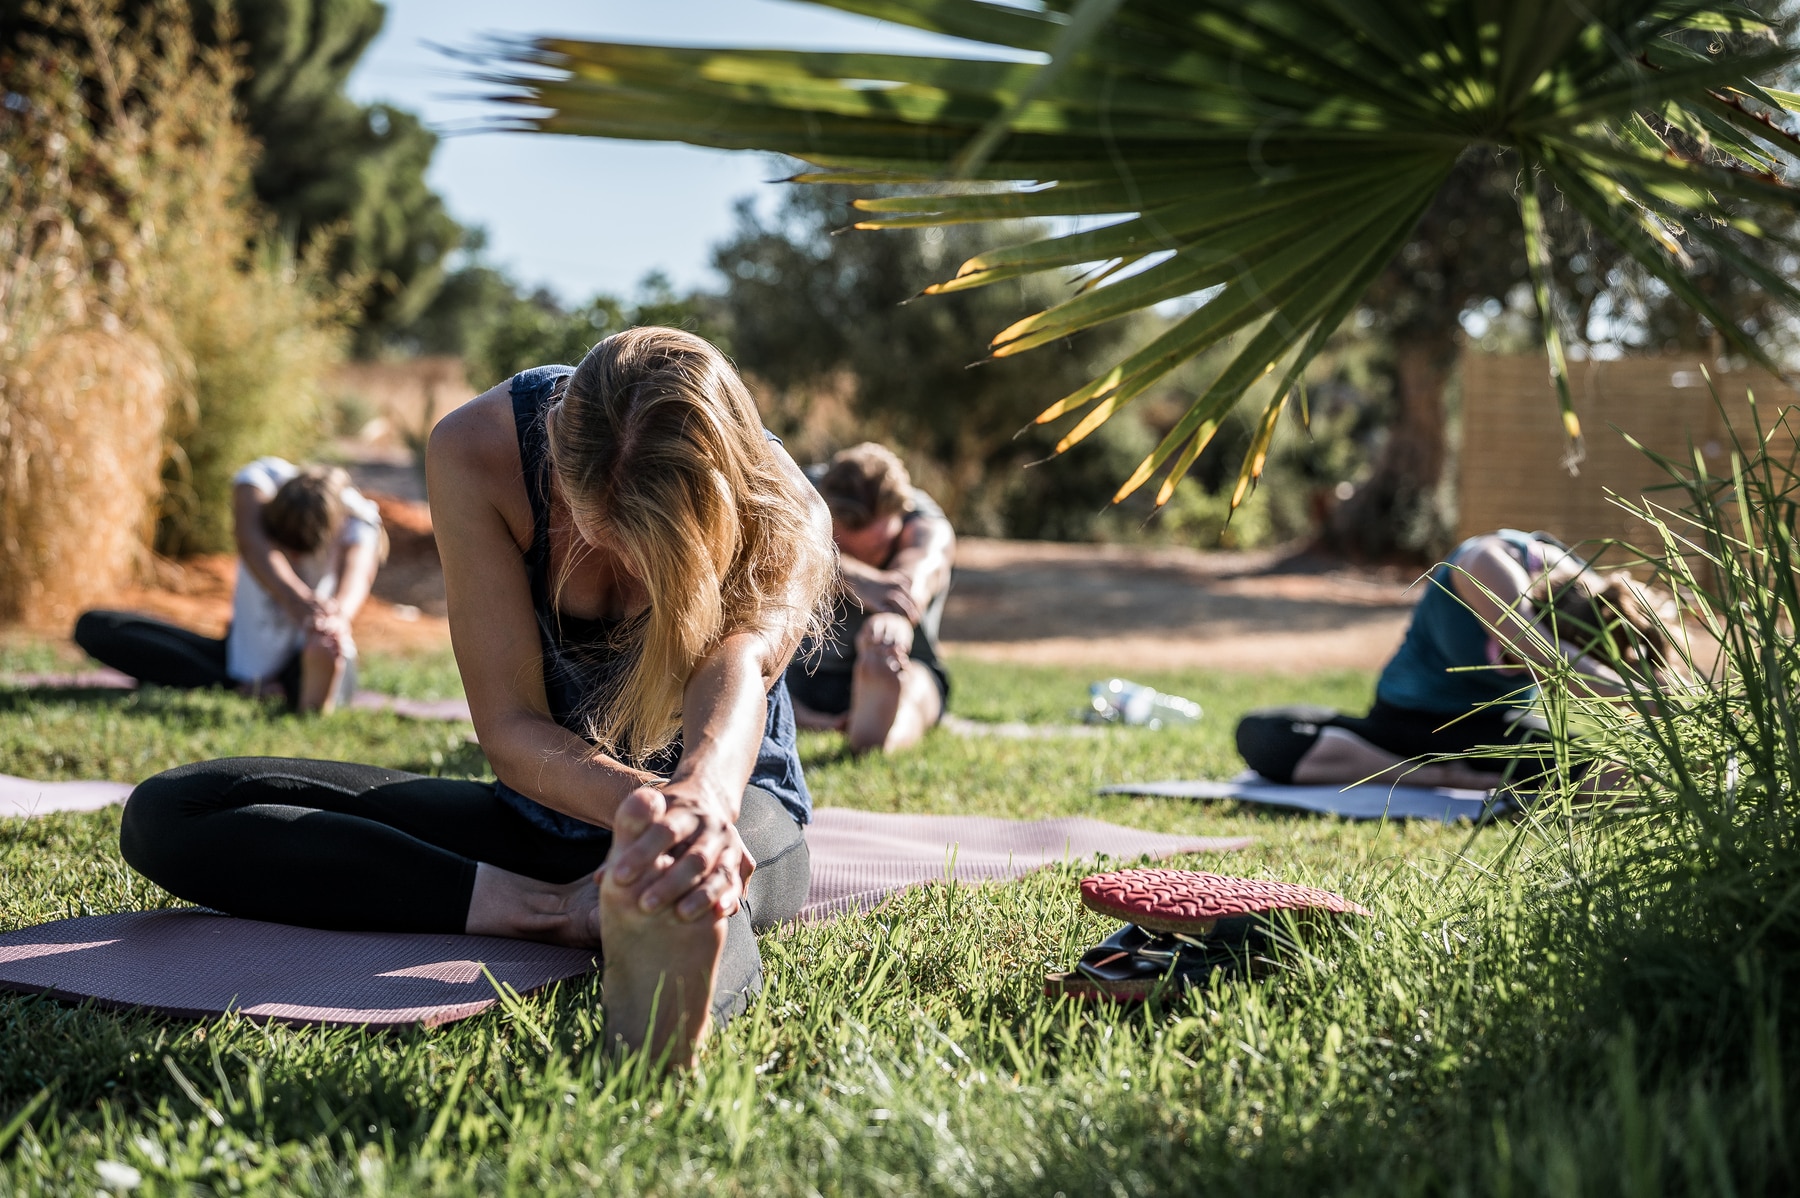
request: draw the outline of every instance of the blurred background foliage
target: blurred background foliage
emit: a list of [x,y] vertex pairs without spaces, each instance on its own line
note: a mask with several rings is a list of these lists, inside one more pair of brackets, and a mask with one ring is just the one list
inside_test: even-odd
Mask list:
[[17,30],[0,52],[6,89],[0,121],[0,363],[0,500],[0,616],[57,621],[127,581],[151,543],[168,553],[220,546],[231,473],[245,457],[310,443],[316,432],[327,373],[341,355],[346,313],[341,289],[316,252],[297,256],[249,190],[256,146],[234,114],[233,94],[243,81],[238,60],[191,37],[182,5],[168,0],[127,17],[118,5],[98,2],[36,9],[40,31]]
[[[384,105],[361,105],[344,94],[345,81],[382,26],[386,9],[374,0],[194,0],[174,6],[163,0],[111,0],[100,6],[133,25],[149,18],[188,30],[202,48],[227,47],[235,58],[233,93],[240,124],[257,145],[247,163],[254,196],[270,217],[273,231],[300,255],[322,243],[325,264],[351,288],[357,351],[373,352],[383,337],[412,321],[439,291],[446,257],[461,243],[462,231],[424,179],[438,139],[413,114]],[[39,0],[0,0],[0,44],[15,48],[22,36],[74,37],[61,23],[42,19],[52,9]]]
[[[1167,431],[1235,347],[1196,360],[1064,458],[1046,462],[1054,438],[1029,422],[1037,410],[1193,307],[1182,299],[1018,358],[981,364],[989,334],[1074,287],[1042,278],[908,302],[994,240],[973,226],[852,232],[846,190],[797,186],[740,201],[735,232],[715,249],[716,282],[690,293],[653,274],[631,295],[560,296],[522,282],[489,258],[482,230],[460,226],[425,181],[437,138],[409,112],[350,100],[343,85],[386,15],[375,0],[83,0],[72,5],[0,0],[7,254],[21,264],[7,293],[6,402],[14,413],[83,410],[94,425],[119,424],[102,396],[147,395],[121,386],[52,397],[43,364],[83,339],[87,378],[107,337],[117,370],[163,379],[153,408],[158,463],[147,515],[126,521],[165,554],[226,548],[229,477],[240,461],[266,451],[306,457],[354,405],[333,391],[332,371],[344,357],[400,361],[419,355],[457,356],[476,391],[534,363],[577,360],[599,338],[638,323],[673,323],[719,341],[752,379],[771,425],[804,460],[869,437],[891,441],[967,532],[1023,537],[1177,542],[1204,548],[1305,544],[1364,560],[1425,560],[1443,551],[1452,535],[1458,366],[1462,353],[1527,350],[1539,341],[1516,210],[1517,163],[1494,153],[1466,157],[1404,246],[1306,375],[1306,420],[1282,423],[1260,487],[1234,515],[1227,502],[1255,417],[1233,412],[1170,504],[1154,516],[1145,496],[1109,505],[1116,483]],[[1587,352],[1720,351],[1712,329],[1553,201],[1548,211],[1567,326]],[[1785,356],[1793,333],[1746,281],[1700,253],[1690,277]],[[55,555],[15,521],[0,537],[13,579],[48,578]],[[9,445],[17,455],[55,424],[18,418]],[[57,241],[32,222],[40,211],[64,213]],[[23,473],[6,501],[23,512]]]

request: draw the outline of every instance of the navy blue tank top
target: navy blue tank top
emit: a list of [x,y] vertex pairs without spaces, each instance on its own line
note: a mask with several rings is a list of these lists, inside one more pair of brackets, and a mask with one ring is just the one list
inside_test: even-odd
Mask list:
[[[1384,668],[1377,685],[1377,699],[1404,709],[1437,713],[1463,713],[1491,704],[1529,707],[1537,696],[1528,674],[1518,670],[1501,671],[1492,634],[1452,588],[1458,560],[1478,538],[1469,538],[1431,572],[1411,619],[1401,647]],[[1530,575],[1543,570],[1542,535],[1501,528],[1491,535],[1499,538]]]
[[[511,379],[511,396],[525,484],[534,521],[531,544],[524,554],[533,607],[539,630],[545,690],[553,720],[585,738],[587,716],[614,691],[630,665],[629,650],[622,647],[635,619],[577,619],[560,614],[553,606],[549,569],[550,469],[544,413],[554,403],[573,367],[549,366],[523,371]],[[769,693],[767,720],[750,784],[771,793],[802,824],[809,822],[812,805],[797,752],[795,722],[785,678],[781,676]],[[609,831],[546,807],[497,781],[496,795],[539,827],[567,838],[582,839],[611,835]],[[644,766],[659,775],[670,775],[681,758],[679,739]]]

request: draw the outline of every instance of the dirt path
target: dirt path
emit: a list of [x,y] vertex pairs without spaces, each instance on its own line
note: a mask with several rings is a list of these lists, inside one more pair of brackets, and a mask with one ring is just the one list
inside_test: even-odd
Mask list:
[[1230,670],[1291,672],[1381,665],[1399,644],[1415,596],[1405,575],[1349,570],[1338,564],[1283,552],[1208,553],[1178,548],[1139,548],[963,538],[943,628],[947,648],[960,655],[987,659],[1128,669],[1199,666]]
[[[1251,672],[1300,672],[1329,668],[1376,668],[1390,655],[1400,640],[1413,599],[1407,576],[1349,570],[1336,563],[1285,553],[1207,553],[1181,548],[1142,548],[963,538],[943,626],[948,651],[963,657],[1081,666],[1116,671],[1195,666]],[[378,653],[410,653],[447,647],[442,577],[428,511],[422,503],[368,488],[382,508],[392,550],[356,632],[360,646]],[[112,605],[154,614],[214,635],[223,635],[236,566],[227,554],[162,565],[155,583],[128,590]]]

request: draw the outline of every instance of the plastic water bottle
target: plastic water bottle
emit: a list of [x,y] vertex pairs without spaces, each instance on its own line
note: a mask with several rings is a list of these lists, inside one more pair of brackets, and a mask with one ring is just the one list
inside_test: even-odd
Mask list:
[[1200,705],[1183,697],[1159,692],[1150,687],[1117,677],[1090,685],[1090,709],[1086,716],[1092,723],[1114,723],[1158,729],[1167,726],[1193,725],[1199,722],[1204,714]]

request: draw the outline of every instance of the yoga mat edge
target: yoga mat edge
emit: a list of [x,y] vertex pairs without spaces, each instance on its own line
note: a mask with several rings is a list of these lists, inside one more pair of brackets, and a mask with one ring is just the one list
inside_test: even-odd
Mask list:
[[1098,788],[1098,793],[1135,795],[1176,799],[1228,800],[1358,820],[1426,819],[1448,824],[1464,820],[1479,822],[1505,812],[1509,802],[1484,791],[1375,784],[1333,785],[1283,785],[1248,774],[1227,780],[1171,780],[1114,784]]

